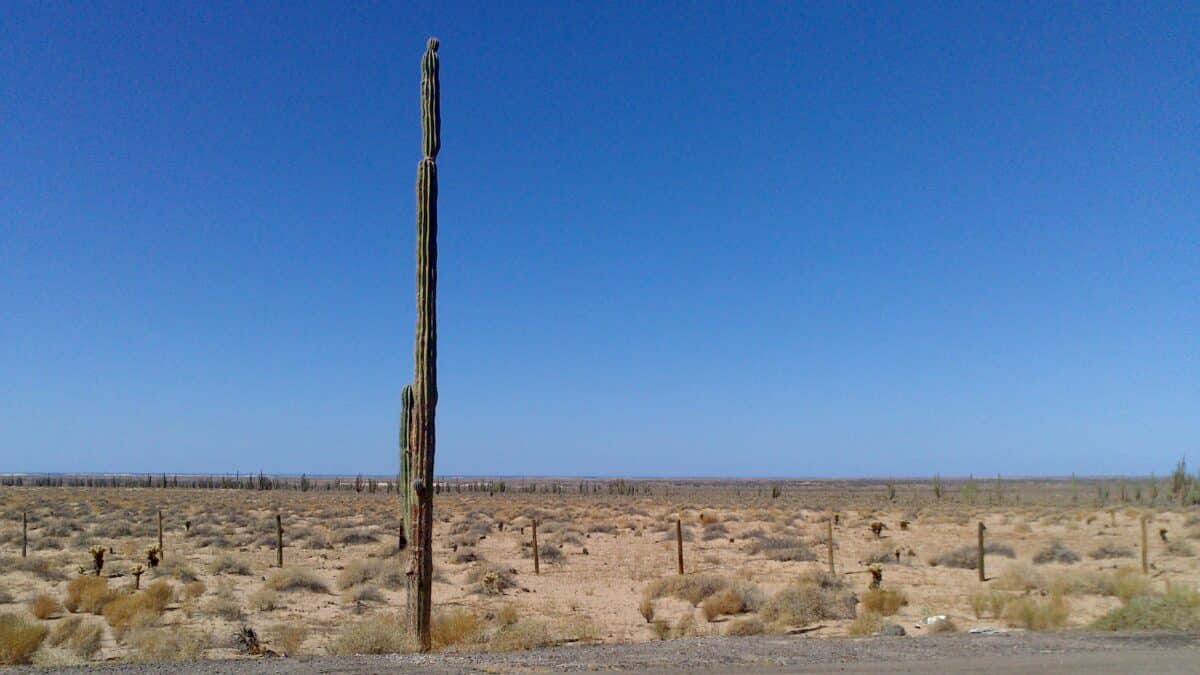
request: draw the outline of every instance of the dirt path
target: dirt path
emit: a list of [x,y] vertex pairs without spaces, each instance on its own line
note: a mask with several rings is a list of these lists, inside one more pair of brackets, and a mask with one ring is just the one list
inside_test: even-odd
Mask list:
[[555,648],[507,654],[478,654],[400,655],[368,657],[323,657],[306,660],[283,659],[215,661],[165,665],[115,664],[88,668],[88,672],[135,673],[165,672],[197,674],[256,673],[314,674],[319,673],[434,672],[438,673],[612,670],[643,672],[826,672],[855,673],[1078,673],[1196,673],[1200,667],[1200,635],[1069,633],[1014,633],[998,635],[953,635],[917,638],[823,639],[796,637],[702,638],[663,642]]

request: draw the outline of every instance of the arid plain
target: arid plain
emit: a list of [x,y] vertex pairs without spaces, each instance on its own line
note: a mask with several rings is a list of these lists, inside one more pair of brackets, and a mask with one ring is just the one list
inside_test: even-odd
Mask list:
[[[438,650],[508,651],[555,644],[635,642],[700,635],[796,634],[812,640],[827,636],[921,635],[984,628],[1009,631],[1150,628],[1174,607],[1195,616],[1199,578],[1200,512],[1170,503],[1169,486],[1138,481],[950,481],[936,488],[930,481],[642,482],[509,479],[504,493],[468,482],[446,484],[436,498],[434,638]],[[398,553],[399,500],[378,483],[373,490],[293,490],[34,487],[0,487],[0,616],[4,616],[5,662],[63,665],[109,660],[160,660],[403,651],[404,556]],[[979,581],[976,566],[979,522],[984,529],[986,582]],[[147,553],[158,544],[158,512],[163,518],[162,560],[153,567]],[[283,528],[283,568],[277,567],[277,514]],[[677,527],[683,532],[684,575],[678,575]],[[535,574],[531,545],[536,520],[540,573]],[[1148,574],[1142,572],[1142,522],[1146,523]],[[22,558],[22,514],[28,522],[27,557]],[[829,574],[829,519],[833,530],[833,574]],[[98,576],[93,553],[104,551]]]

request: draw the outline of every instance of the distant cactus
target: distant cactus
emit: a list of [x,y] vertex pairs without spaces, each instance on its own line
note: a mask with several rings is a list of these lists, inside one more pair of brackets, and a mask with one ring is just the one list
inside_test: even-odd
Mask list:
[[161,549],[157,546],[148,547],[145,552],[148,566],[154,568],[158,566],[161,558]]
[[134,589],[135,591],[140,589],[140,580],[141,576],[146,572],[145,568],[139,564],[134,566],[131,571],[131,573],[134,578]]
[[95,577],[100,575],[104,565],[104,560],[107,548],[98,545],[90,548],[89,552],[93,560],[93,570]]

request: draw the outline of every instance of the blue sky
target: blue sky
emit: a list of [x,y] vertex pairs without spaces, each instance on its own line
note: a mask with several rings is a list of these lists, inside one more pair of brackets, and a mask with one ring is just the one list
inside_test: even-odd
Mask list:
[[439,472],[481,474],[693,475],[779,476],[1165,473],[1183,453],[1200,456],[1200,7],[1193,3],[207,3],[9,3],[0,20],[0,471],[394,472],[398,389],[412,377],[414,169],[419,158],[418,63],[427,34],[442,38]]

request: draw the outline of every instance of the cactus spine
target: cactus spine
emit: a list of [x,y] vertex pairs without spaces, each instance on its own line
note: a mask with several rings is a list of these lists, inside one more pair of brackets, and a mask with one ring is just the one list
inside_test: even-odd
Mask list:
[[436,369],[437,201],[437,174],[436,157],[440,147],[440,108],[438,40],[430,37],[421,64],[421,109],[423,157],[418,166],[416,186],[416,306],[417,314],[414,357],[413,401],[411,417],[409,483],[412,501],[409,510],[411,520],[410,559],[407,575],[407,614],[409,629],[417,637],[420,650],[427,653],[432,647],[431,630],[433,490],[435,446],[435,411],[437,400]]

